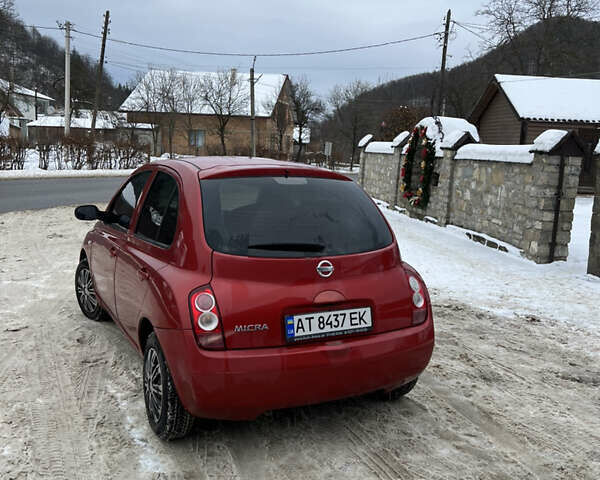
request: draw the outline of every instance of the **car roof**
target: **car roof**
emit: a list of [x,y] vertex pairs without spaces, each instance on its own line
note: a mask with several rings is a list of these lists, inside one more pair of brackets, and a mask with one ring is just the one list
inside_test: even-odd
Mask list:
[[332,171],[306,164],[259,157],[223,156],[208,156],[206,157],[181,157],[174,159],[162,159],[155,161],[152,165],[162,165],[173,168],[181,173],[187,170],[197,171],[200,179],[245,176],[278,175],[305,176],[327,178],[342,180],[351,180],[347,177]]

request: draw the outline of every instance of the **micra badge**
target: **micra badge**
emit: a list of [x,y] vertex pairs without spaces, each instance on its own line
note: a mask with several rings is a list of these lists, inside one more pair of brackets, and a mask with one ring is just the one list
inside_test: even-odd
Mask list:
[[235,325],[234,329],[234,333],[251,332],[261,331],[265,331],[269,330],[269,328],[267,324],[251,324],[247,325]]

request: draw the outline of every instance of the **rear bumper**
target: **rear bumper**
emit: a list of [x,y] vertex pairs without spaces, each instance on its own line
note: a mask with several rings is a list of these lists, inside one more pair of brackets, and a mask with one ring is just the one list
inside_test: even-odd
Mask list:
[[157,329],[157,334],[171,371],[178,393],[185,408],[192,414],[199,417],[237,420],[252,419],[266,411],[322,402],[359,395],[372,391],[397,387],[413,379],[425,369],[431,357],[434,344],[433,322],[430,317],[423,325],[400,330],[352,339],[331,341],[317,345],[306,345],[242,350],[212,351],[198,348],[192,330]]

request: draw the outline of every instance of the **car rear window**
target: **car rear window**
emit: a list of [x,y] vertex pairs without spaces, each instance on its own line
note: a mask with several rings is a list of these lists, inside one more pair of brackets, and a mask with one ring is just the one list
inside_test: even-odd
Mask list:
[[362,190],[354,182],[341,180],[305,177],[282,177],[252,177],[209,179],[201,181],[205,235],[209,245],[217,251],[237,255],[260,257],[305,257],[341,255],[371,251],[385,247],[392,242],[392,236],[379,210]]

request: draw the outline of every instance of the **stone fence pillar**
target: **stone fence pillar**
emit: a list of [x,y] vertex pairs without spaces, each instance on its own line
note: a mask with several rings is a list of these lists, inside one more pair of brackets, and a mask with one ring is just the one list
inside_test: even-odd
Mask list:
[[[582,158],[573,156],[541,153],[536,153],[532,166],[531,185],[525,188],[523,192],[515,192],[516,196],[524,195],[523,203],[530,207],[529,211],[533,214],[533,228],[527,229],[524,233],[524,255],[538,263],[547,263],[557,260],[566,260],[568,255],[568,245],[570,241],[573,218],[573,213],[577,191]],[[563,163],[562,170],[561,180],[561,162]],[[559,211],[557,208],[560,202]]]
[[600,156],[596,156],[594,157],[596,177],[595,178],[595,193],[592,218],[591,223],[591,231],[589,251],[588,267],[587,272],[600,277]]

